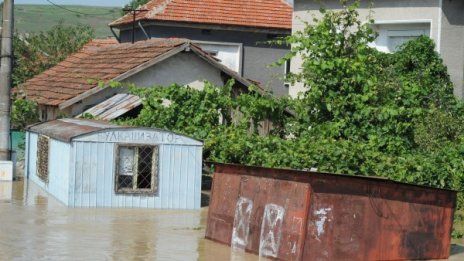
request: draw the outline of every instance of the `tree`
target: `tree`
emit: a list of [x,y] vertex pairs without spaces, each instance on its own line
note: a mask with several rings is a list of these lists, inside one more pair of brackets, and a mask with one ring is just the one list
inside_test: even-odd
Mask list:
[[[17,86],[29,79],[62,61],[71,54],[77,51],[94,37],[94,31],[89,25],[64,26],[62,22],[48,31],[35,34],[25,35],[21,35],[15,34],[13,41],[14,51],[14,62],[12,78],[13,86]],[[28,125],[38,121],[39,120],[38,107],[34,101],[26,100],[24,93],[16,92],[13,98],[12,115],[12,127],[19,129],[23,129]]]
[[94,30],[87,25],[66,26],[61,22],[48,31],[35,34],[25,35],[20,35],[16,34],[13,40],[14,52],[15,57],[13,71],[13,86],[16,86],[62,61],[69,55],[77,51],[94,37]]

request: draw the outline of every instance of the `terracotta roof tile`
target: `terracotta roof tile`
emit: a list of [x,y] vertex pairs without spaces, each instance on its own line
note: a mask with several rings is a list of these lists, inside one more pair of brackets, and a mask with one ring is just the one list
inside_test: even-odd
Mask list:
[[78,52],[70,56],[62,62],[48,70],[38,75],[18,87],[25,92],[27,98],[34,100],[41,104],[55,106],[97,86],[99,80],[110,80],[134,68],[189,41],[185,39],[152,39],[154,40],[142,41],[133,44],[127,43],[119,44],[114,40],[93,40],[86,45]]
[[[206,24],[238,26],[273,29],[291,29],[292,25],[292,14],[293,10],[292,6],[288,4],[286,0],[152,0],[139,8],[150,10],[147,12],[139,12],[136,16],[136,21],[141,20],[155,21],[197,23]],[[133,19],[132,14],[128,14],[111,23],[110,26],[117,26],[131,24]]]

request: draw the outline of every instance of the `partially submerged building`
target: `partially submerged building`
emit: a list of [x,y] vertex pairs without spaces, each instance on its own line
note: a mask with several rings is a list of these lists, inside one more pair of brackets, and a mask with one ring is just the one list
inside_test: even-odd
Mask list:
[[78,119],[61,119],[29,126],[26,135],[26,163],[25,172],[27,177],[69,207],[95,207],[196,209],[200,208],[201,194],[202,142],[179,134],[163,130],[149,128],[123,127],[97,121]]

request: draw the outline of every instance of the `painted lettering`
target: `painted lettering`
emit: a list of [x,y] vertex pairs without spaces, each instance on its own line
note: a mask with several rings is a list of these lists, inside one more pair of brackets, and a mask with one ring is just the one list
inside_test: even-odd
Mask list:
[[282,224],[285,212],[285,209],[281,206],[274,204],[266,204],[264,211],[260,237],[259,256],[264,257],[272,257],[277,258],[280,245],[281,234]]
[[249,199],[244,197],[240,197],[237,202],[236,206],[232,236],[231,243],[231,247],[235,249],[240,249],[244,250],[248,243],[248,239],[251,215],[253,207],[253,202]]
[[317,236],[316,234],[316,238],[319,242],[320,240],[320,236],[324,234],[325,225],[326,221],[330,221],[328,215],[331,211],[331,208],[320,208],[314,212],[314,214],[316,217],[317,218],[315,222],[316,230]]
[[106,142],[151,142],[160,143],[158,142],[167,143],[182,143],[182,139],[180,136],[170,133],[157,133],[146,131],[133,132],[117,131],[112,131],[114,132],[109,132],[98,134],[98,140]]

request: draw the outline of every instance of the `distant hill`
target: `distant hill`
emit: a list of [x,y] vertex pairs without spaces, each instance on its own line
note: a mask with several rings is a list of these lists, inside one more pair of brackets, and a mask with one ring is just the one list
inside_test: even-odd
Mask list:
[[[122,8],[114,7],[75,6],[63,6],[66,8],[80,13],[71,12],[51,5],[15,5],[15,30],[21,33],[25,33],[45,31],[57,24],[62,20],[65,25],[87,24],[94,28],[97,38],[105,38],[113,35],[107,25],[112,21],[120,17],[121,16],[120,9]],[[2,16],[0,11],[0,17]]]

